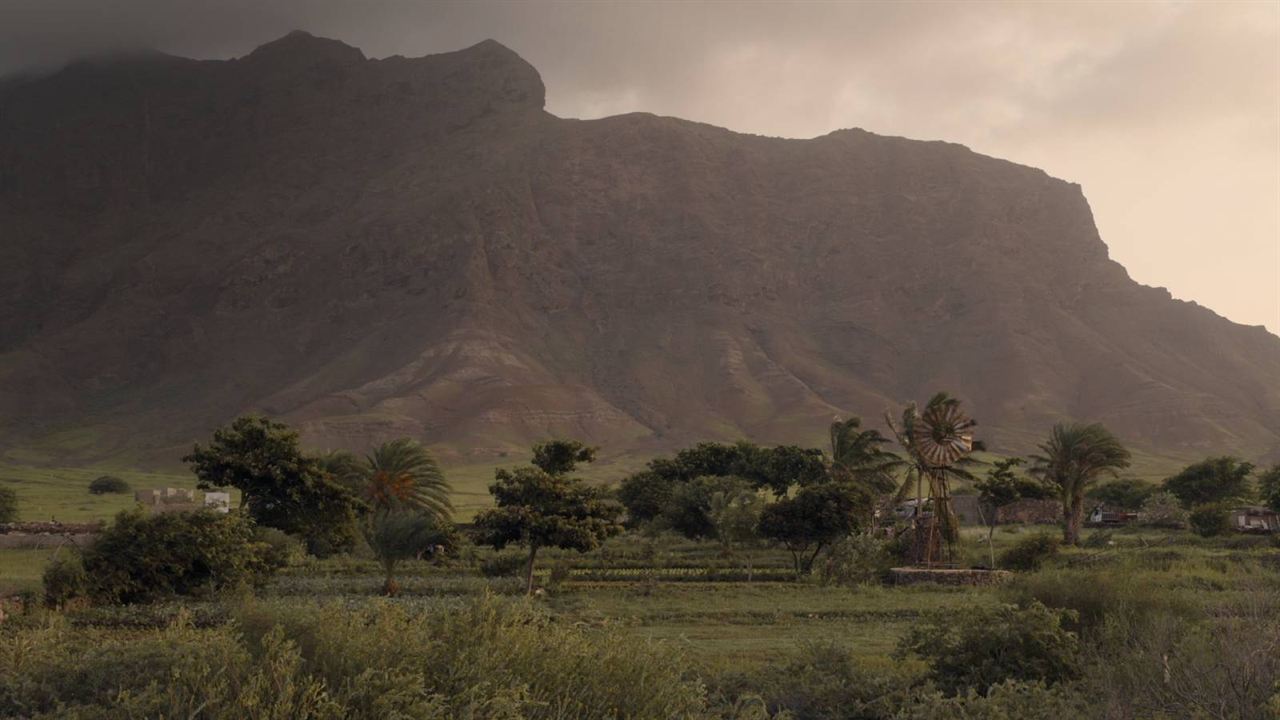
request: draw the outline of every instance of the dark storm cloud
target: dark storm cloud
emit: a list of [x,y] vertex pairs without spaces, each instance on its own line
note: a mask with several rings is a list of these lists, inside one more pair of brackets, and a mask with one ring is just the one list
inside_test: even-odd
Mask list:
[[341,39],[376,57],[444,52],[494,37],[537,66],[548,88],[548,109],[561,116],[590,117],[640,110],[704,121],[747,132],[806,138],[853,125],[886,134],[961,142],[979,151],[1023,162],[1083,184],[1113,255],[1140,281],[1163,286],[1245,323],[1280,325],[1280,3],[911,3],[487,2],[435,3],[382,0],[260,2],[157,0],[0,0],[0,73],[34,65],[51,66],[80,55],[144,47],[195,57],[233,57],[296,28]]

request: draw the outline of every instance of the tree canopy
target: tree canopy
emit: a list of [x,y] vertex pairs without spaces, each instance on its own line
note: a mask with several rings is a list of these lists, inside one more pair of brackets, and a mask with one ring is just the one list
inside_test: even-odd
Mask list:
[[1078,545],[1084,512],[1084,499],[1088,490],[1103,476],[1117,474],[1119,470],[1129,466],[1130,452],[1101,424],[1059,423],[1052,429],[1049,439],[1039,446],[1040,454],[1032,456],[1031,474],[1055,486],[1060,494],[1064,508],[1064,543]]
[[1246,497],[1250,491],[1249,477],[1254,468],[1252,464],[1230,456],[1209,457],[1188,467],[1164,481],[1163,488],[1177,497],[1184,507],[1191,508],[1199,505],[1228,502]]
[[511,544],[524,546],[529,552],[526,574],[527,591],[532,593],[534,567],[538,550],[544,546],[585,551],[596,549],[605,539],[622,531],[619,521],[622,508],[600,489],[586,485],[583,481],[563,474],[553,475],[537,465],[512,470],[498,469],[489,489],[497,507],[480,512],[475,519],[477,543],[490,545],[499,550]]
[[762,536],[780,542],[792,555],[796,574],[808,574],[818,554],[831,543],[857,531],[860,526],[860,520],[871,512],[872,500],[861,488],[843,483],[827,483],[802,488],[794,497],[782,499],[764,507],[760,518],[759,531]]
[[208,446],[198,444],[183,459],[196,475],[199,489],[209,490],[231,487],[241,490],[241,505],[256,522],[304,537],[311,552],[321,554],[349,549],[354,544],[356,517],[363,504],[325,470],[318,460],[303,453],[300,448],[298,434],[283,424],[258,416],[244,416],[217,430]]

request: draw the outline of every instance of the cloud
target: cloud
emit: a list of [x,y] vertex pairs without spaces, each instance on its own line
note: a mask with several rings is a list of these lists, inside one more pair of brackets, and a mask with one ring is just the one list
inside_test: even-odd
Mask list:
[[444,52],[492,37],[513,48],[540,69],[548,89],[548,109],[558,115],[589,118],[638,110],[673,115],[761,134],[807,138],[847,126],[881,133],[960,142],[982,152],[1037,166],[1085,186],[1104,240],[1135,278],[1204,304],[1237,321],[1280,328],[1280,3],[956,3],[496,2],[413,2],[406,0],[193,1],[189,0],[5,0],[0,7],[0,72],[58,64],[75,56],[143,46],[195,57],[232,57],[296,28],[345,40],[375,57]]

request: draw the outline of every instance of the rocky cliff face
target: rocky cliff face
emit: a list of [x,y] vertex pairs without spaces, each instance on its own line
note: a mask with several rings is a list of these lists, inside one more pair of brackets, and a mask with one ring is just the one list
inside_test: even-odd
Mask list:
[[646,452],[712,437],[819,443],[833,414],[878,418],[884,409],[944,388],[965,399],[997,449],[1023,450],[1062,417],[1103,421],[1136,446],[1174,453],[1225,451],[1259,455],[1280,450],[1280,339],[1135,283],[1107,255],[1079,186],[957,146],[843,131],[810,140],[774,140],[646,113],[589,121],[561,120],[543,111],[544,87],[535,69],[494,41],[445,55],[371,60],[344,44],[295,33],[226,63],[139,55],[79,63],[49,77],[0,85],[0,444],[66,458],[163,453],[243,411],[260,410],[298,422],[316,446],[361,446],[397,435],[417,436],[459,455],[497,453],[549,435],[572,435],[620,449]]

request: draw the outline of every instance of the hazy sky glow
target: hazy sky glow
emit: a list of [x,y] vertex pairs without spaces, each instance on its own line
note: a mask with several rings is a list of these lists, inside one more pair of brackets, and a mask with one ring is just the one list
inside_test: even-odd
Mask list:
[[1083,185],[1111,254],[1140,282],[1167,287],[1178,298],[1194,300],[1238,322],[1263,325],[1280,334],[1280,2],[1146,3],[817,3],[395,2],[391,0],[207,0],[0,0],[0,73],[115,48],[147,46],[192,57],[235,57],[294,28],[341,39],[374,57],[442,53],[491,37],[513,48],[539,69],[548,88],[548,110],[560,116],[587,118],[640,110],[702,121],[745,132],[807,138],[850,126],[885,134],[960,142],[977,151],[1024,163]]

